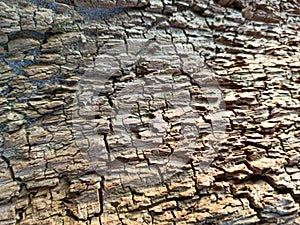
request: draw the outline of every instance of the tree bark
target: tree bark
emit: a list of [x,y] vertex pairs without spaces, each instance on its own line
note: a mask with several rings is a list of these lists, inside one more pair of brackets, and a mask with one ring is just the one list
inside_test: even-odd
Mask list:
[[300,224],[299,208],[300,198],[300,116],[300,111],[299,12],[300,2],[296,0],[284,1],[213,0],[180,1],[158,0],[86,1],[48,0],[8,1],[1,0],[0,5],[0,122],[0,224],[88,224],[92,225],[147,224]]

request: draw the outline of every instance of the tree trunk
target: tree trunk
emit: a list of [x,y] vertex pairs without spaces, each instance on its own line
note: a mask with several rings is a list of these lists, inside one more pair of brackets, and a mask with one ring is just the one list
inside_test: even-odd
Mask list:
[[295,0],[277,1],[219,0],[174,1],[164,0],[97,1],[39,0],[22,1],[2,0],[0,4],[0,101],[0,171],[0,224],[88,224],[92,225],[147,224],[300,224],[299,208],[300,198],[300,92],[299,1]]

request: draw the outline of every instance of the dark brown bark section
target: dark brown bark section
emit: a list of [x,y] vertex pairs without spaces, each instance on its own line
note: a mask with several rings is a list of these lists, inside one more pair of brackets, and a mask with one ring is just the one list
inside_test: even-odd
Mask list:
[[[299,88],[299,1],[149,1],[104,1],[99,2],[63,1],[55,4],[44,1],[33,1],[29,4],[22,2],[0,1],[0,83],[1,176],[0,181],[0,224],[212,224],[299,224],[300,151],[299,134],[300,119]],[[190,49],[204,60],[203,70],[210,70],[223,91],[226,108],[225,114],[226,134],[210,166],[202,170],[196,164],[203,159],[192,155],[183,155],[188,159],[185,166],[175,167],[179,172],[159,183],[130,185],[130,164],[145,163],[147,169],[164,158],[181,139],[176,140],[176,115],[169,133],[174,135],[166,142],[170,148],[161,148],[158,155],[152,151],[144,151],[142,156],[128,151],[121,156],[114,155],[125,167],[124,171],[109,171],[100,169],[108,160],[100,161],[125,147],[129,140],[113,137],[110,113],[116,94],[132,80],[138,80],[141,74],[151,74],[156,64],[151,61],[141,64],[136,63],[136,71],[130,71],[116,63],[116,73],[107,83],[110,93],[102,96],[97,90],[97,103],[101,103],[100,111],[92,110],[91,115],[99,127],[97,133],[78,135],[78,121],[74,122],[74,113],[85,108],[76,102],[78,95],[78,82],[90,73],[103,73],[101,63],[115,63],[102,55],[113,55],[117,45],[126,52],[126,46],[144,46],[148,40],[167,40],[179,49]],[[107,152],[104,157],[91,154],[93,145],[91,137],[96,134]],[[203,115],[203,131],[212,125],[205,115],[208,106],[207,102],[197,106]],[[198,97],[202,94],[193,84],[192,79],[187,82],[189,92]],[[140,122],[133,122],[137,125],[131,133],[143,137]],[[199,146],[200,152],[206,147],[204,131]],[[167,112],[167,105],[157,102],[152,107],[160,107]],[[94,88],[98,85],[96,81],[83,84]],[[142,104],[137,112],[145,112]],[[152,117],[149,113],[146,121],[151,121]],[[182,72],[175,69],[174,74]],[[134,39],[134,45],[129,44]]]

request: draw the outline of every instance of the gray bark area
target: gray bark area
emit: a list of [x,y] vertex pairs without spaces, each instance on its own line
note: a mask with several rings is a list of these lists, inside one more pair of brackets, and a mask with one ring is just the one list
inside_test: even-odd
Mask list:
[[189,0],[71,1],[66,0],[50,1],[41,0],[7,1],[0,1],[0,224],[72,224],[85,225],[179,224],[300,224],[299,208],[300,198],[300,111],[299,12],[300,2],[296,0],[266,1],[262,0]]

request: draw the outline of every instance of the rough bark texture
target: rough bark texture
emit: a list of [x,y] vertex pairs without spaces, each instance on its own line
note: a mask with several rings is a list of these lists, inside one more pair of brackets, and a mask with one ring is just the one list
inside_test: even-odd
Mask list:
[[[28,2],[16,1],[0,1],[0,94],[0,172],[0,224],[103,224],[165,224],[300,224],[299,208],[300,198],[300,111],[299,12],[300,2],[296,0],[267,1],[261,0],[201,0],[189,1],[163,0],[75,1],[61,0],[55,1],[32,0]],[[216,85],[198,85],[203,80],[207,83],[215,80],[222,91],[222,100],[206,97],[203,93],[206,86],[213,89]],[[197,143],[190,148],[190,133],[184,134],[182,125],[190,122],[197,127]],[[173,104],[182,104],[181,111],[172,109],[169,105],[169,94],[175,100]],[[219,140],[211,146],[211,137],[226,130],[226,134]],[[223,116],[214,124],[209,116],[220,110]],[[128,114],[125,120],[113,114],[113,109],[122,110]],[[135,88],[142,86],[142,99],[136,102]],[[148,80],[151,84],[133,82]],[[126,103],[131,104],[129,112],[125,107]],[[181,118],[190,119],[182,123]]]

